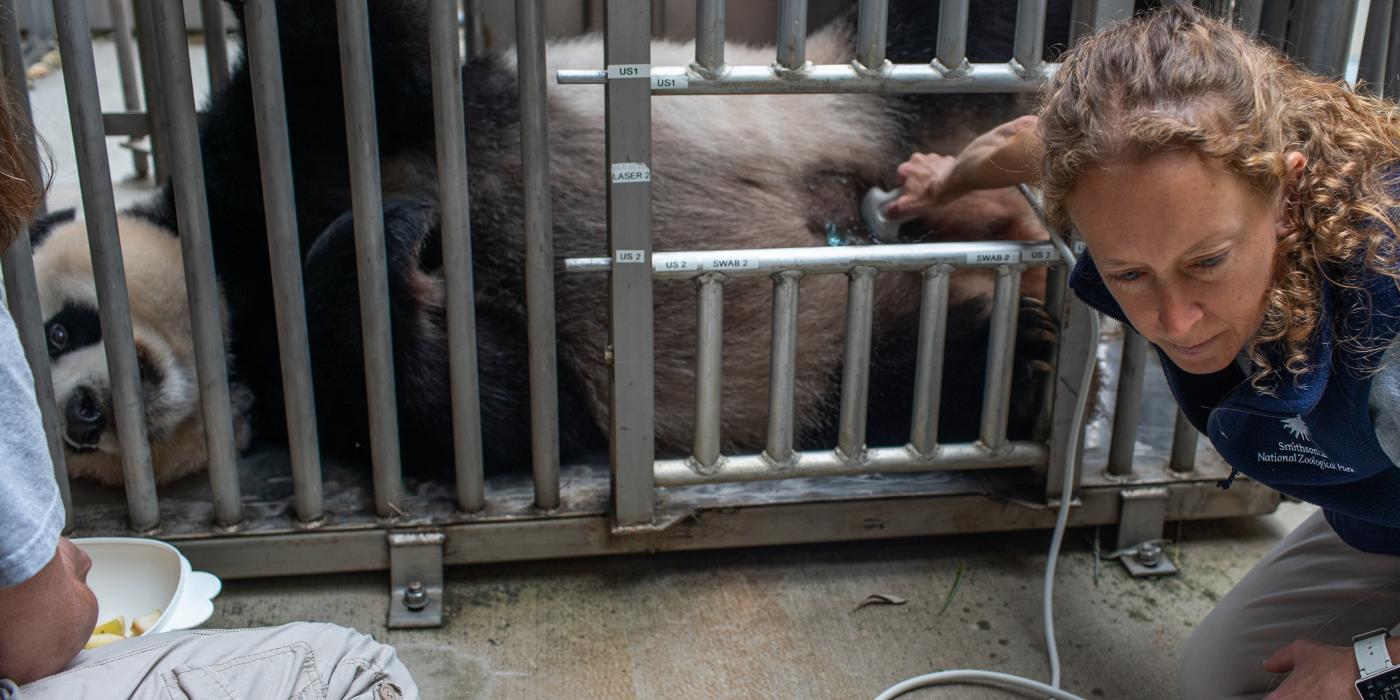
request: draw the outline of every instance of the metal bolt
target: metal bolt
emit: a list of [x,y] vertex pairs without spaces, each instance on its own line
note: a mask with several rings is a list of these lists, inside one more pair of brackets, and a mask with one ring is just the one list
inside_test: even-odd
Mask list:
[[1135,555],[1136,560],[1143,565],[1150,567],[1155,567],[1161,562],[1162,554],[1162,548],[1160,544],[1153,542],[1144,542],[1138,546]]
[[427,607],[430,601],[429,595],[420,581],[412,581],[407,585],[403,598],[403,604],[409,610],[415,612],[421,611]]

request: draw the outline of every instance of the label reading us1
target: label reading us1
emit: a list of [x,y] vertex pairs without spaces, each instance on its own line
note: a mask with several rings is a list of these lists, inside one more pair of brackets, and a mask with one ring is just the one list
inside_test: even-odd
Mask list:
[[641,163],[612,163],[611,168],[611,177],[614,184],[650,182],[650,171],[648,165]]
[[966,257],[966,262],[970,264],[1005,264],[1018,262],[1020,258],[1019,251],[1004,251],[1000,252],[988,252],[968,253]]
[[630,79],[637,79],[649,77],[650,71],[650,64],[618,64],[616,65],[609,65],[607,71],[609,80]]
[[679,90],[688,88],[688,76],[684,75],[674,76],[665,76],[651,75],[651,88],[654,90]]
[[628,264],[645,263],[646,259],[646,255],[644,250],[626,250],[618,249],[615,254],[615,262],[619,264]]

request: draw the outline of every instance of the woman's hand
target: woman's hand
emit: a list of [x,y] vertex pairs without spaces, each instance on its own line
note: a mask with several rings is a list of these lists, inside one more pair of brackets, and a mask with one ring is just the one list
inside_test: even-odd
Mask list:
[[968,144],[957,157],[934,154],[916,154],[898,168],[897,173],[905,193],[886,207],[886,216],[895,219],[931,215],[938,209],[975,190],[1001,188],[1023,183],[1035,183],[1038,175],[1038,165],[1043,149],[1035,130],[1038,118],[1029,114],[1003,124],[981,135]]
[[1316,700],[1351,699],[1356,697],[1355,685],[1359,672],[1353,650],[1347,647],[1324,645],[1314,641],[1300,639],[1274,653],[1264,664],[1264,670],[1275,674],[1288,673],[1288,677],[1272,692],[1263,700]]

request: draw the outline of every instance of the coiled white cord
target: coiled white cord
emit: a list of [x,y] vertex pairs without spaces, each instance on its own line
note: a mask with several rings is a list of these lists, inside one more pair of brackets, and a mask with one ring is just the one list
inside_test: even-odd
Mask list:
[[[1070,426],[1060,501],[1044,575],[1042,604],[1046,647],[1051,671],[1050,684],[1011,674],[989,671],[963,669],[942,671],[914,677],[890,687],[877,696],[876,700],[890,700],[917,688],[957,683],[980,683],[1015,687],[1047,695],[1058,700],[1085,700],[1081,697],[1060,689],[1061,674],[1053,621],[1053,586],[1055,569],[1065,530],[1073,494],[1075,467],[1087,404],[1083,399],[1089,394],[1095,366],[1099,322],[1098,315],[1091,311],[1089,315],[1092,351],[1086,354],[1083,375],[1077,396],[1081,399]],[[1071,271],[1078,260],[1061,236],[1052,231],[1050,239]],[[1019,188],[1043,222],[1044,217],[1039,198],[1024,184]]]

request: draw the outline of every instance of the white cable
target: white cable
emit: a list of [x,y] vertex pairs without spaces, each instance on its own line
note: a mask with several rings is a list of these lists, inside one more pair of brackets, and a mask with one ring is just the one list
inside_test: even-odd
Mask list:
[[[917,688],[956,683],[978,682],[1009,686],[1045,694],[1058,700],[1084,700],[1083,698],[1059,689],[1061,676],[1053,619],[1053,584],[1056,565],[1067,522],[1075,481],[1074,474],[1087,404],[1084,399],[1089,395],[1097,354],[1096,350],[1099,331],[1099,322],[1097,313],[1089,312],[1091,351],[1086,354],[1084,371],[1077,396],[1080,400],[1070,426],[1059,506],[1045,569],[1043,588],[1043,614],[1045,639],[1051,672],[1051,684],[1047,684],[1027,678],[999,672],[963,669],[942,671],[910,678],[883,691],[875,700],[890,700]],[[1053,231],[1049,238],[1072,271],[1077,261],[1070,247]],[[1024,184],[1020,189],[1043,222],[1044,218],[1039,199]]]

